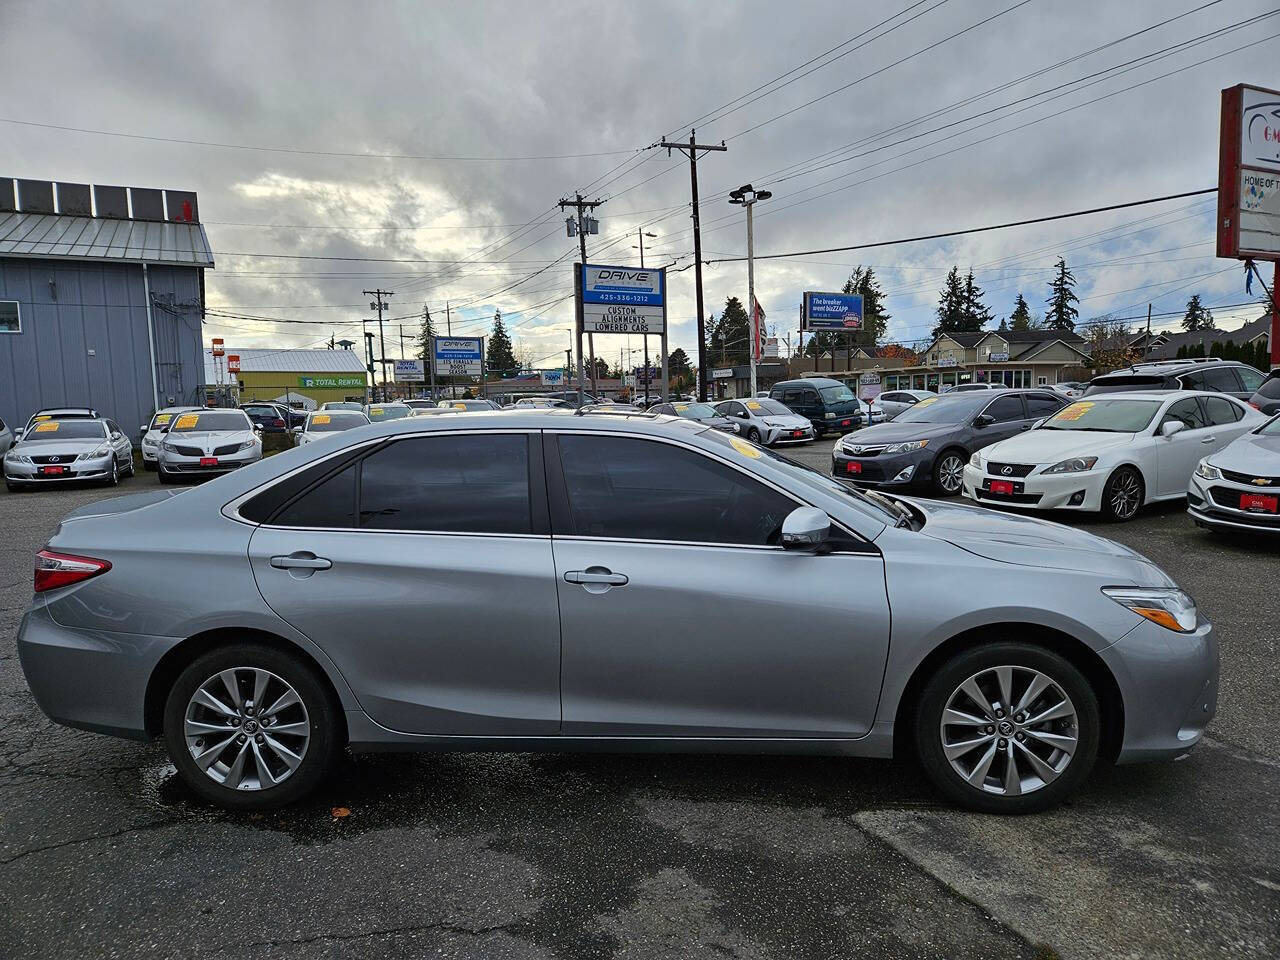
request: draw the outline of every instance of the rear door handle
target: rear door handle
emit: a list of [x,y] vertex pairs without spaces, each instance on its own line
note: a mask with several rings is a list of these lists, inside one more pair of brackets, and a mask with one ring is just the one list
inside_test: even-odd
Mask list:
[[564,575],[564,580],[569,583],[580,584],[596,584],[610,586],[620,586],[625,585],[630,581],[626,575],[613,573],[601,568],[594,567],[584,571],[567,571]]
[[329,559],[317,557],[309,552],[297,552],[287,556],[274,556],[270,558],[270,564],[273,568],[282,569],[326,570],[332,568],[332,563]]

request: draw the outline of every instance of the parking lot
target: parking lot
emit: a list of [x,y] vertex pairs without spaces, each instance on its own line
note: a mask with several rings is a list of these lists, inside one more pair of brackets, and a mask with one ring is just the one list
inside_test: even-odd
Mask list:
[[[14,633],[31,593],[31,558],[64,513],[86,502],[159,486],[154,474],[140,474],[116,488],[56,489],[0,496],[0,725],[4,729],[0,853],[9,892],[0,911],[0,957],[350,956],[619,957],[1274,957],[1280,954],[1280,741],[1276,716],[1277,658],[1280,654],[1280,561],[1275,541],[1215,537],[1194,527],[1180,502],[1149,509],[1125,526],[1066,518],[1136,548],[1169,571],[1219,629],[1222,669],[1219,712],[1206,741],[1181,762],[1098,770],[1074,802],[1051,813],[1015,819],[961,813],[936,801],[910,764],[833,758],[512,754],[364,755],[347,761],[316,795],[294,807],[264,814],[234,814],[206,806],[177,782],[163,749],[58,727],[43,718],[28,692],[14,649]],[[825,472],[833,440],[787,451]]]

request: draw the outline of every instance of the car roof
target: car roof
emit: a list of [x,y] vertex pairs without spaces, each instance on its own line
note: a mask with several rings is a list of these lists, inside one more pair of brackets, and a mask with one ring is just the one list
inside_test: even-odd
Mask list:
[[828,377],[812,376],[780,381],[774,384],[772,389],[793,384],[810,384],[833,385],[844,386],[845,384],[838,380]]
[[32,416],[59,416],[71,418],[79,417],[98,418],[99,415],[96,409],[87,407],[54,407],[40,409]]
[[1137,391],[1121,391],[1114,393],[1097,393],[1073,402],[1077,403],[1084,402],[1092,403],[1104,400],[1131,400],[1162,401],[1180,399],[1189,397],[1222,398],[1239,403],[1244,403],[1228,393],[1216,391],[1194,390],[1139,390]]

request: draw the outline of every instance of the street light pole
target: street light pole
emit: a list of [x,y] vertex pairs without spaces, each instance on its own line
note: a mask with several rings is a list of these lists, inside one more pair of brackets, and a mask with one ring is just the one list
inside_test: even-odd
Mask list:
[[[647,333],[642,335],[644,351],[644,394],[647,407],[649,399],[650,375],[650,363],[647,342]],[[657,235],[651,232],[644,232],[642,228],[637,229],[639,243],[640,267],[644,270],[644,250],[643,241],[644,237],[657,238]]]
[[756,202],[769,199],[772,195],[770,191],[756,191],[750,183],[730,192],[730,203],[744,206],[746,210],[748,284],[748,302],[750,349],[749,358],[750,380],[750,394],[754,398],[758,392],[757,373],[758,354],[760,341],[759,321],[754,293],[753,207]]

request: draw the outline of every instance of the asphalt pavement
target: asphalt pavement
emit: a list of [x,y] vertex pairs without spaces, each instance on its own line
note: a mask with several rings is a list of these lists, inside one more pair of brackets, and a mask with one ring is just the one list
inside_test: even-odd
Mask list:
[[[1182,762],[1098,770],[1073,803],[1045,815],[1001,819],[958,812],[938,803],[910,763],[828,758],[490,754],[366,755],[348,759],[315,796],[295,807],[264,814],[231,814],[206,806],[179,784],[161,745],[128,742],[54,726],[39,713],[26,688],[14,648],[15,628],[30,597],[31,558],[65,513],[84,502],[155,486],[150,474],[125,481],[118,490],[66,489],[0,495],[0,854],[7,894],[0,903],[0,957],[299,957],[830,958],[1275,957],[1280,954],[1280,748],[1275,709],[1280,616],[1280,550],[1275,542],[1215,537],[1195,529],[1179,504],[1149,510],[1126,526],[1083,525],[1129,544],[1167,568],[1217,624],[1222,648],[1221,707],[1207,740]],[[827,470],[831,441],[787,452]]]

